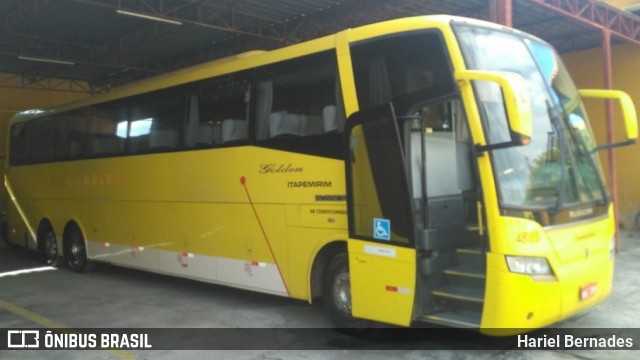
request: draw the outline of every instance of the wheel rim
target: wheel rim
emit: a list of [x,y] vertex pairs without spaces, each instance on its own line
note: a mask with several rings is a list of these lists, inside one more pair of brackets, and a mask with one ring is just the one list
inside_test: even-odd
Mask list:
[[48,232],[45,236],[44,241],[44,251],[45,257],[47,264],[51,264],[56,260],[58,256],[57,245],[57,241],[55,236],[52,232]]
[[337,309],[346,314],[351,315],[352,306],[351,301],[350,279],[348,271],[342,271],[336,278],[334,283],[333,290],[333,298],[336,305]]
[[84,262],[86,258],[84,243],[82,239],[75,233],[71,236],[71,240],[69,248],[69,265],[74,268],[80,268]]

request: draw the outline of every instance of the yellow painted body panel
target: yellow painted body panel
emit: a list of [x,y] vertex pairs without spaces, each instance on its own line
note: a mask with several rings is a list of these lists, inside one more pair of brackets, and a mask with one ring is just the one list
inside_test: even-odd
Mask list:
[[[492,250],[487,255],[487,286],[481,327],[489,334],[504,335],[519,333],[526,329],[538,328],[558,322],[600,302],[610,294],[612,285],[614,264],[609,251],[614,232],[611,211],[609,215],[597,220],[554,228],[543,229],[537,223],[523,219],[505,217],[497,220],[501,223],[501,232],[492,234]],[[537,278],[527,275],[510,273],[504,255],[544,256],[548,259],[555,275],[555,279]],[[593,283],[597,284],[597,291],[595,295],[585,300],[580,300],[580,288]]]
[[[9,175],[18,185],[14,190],[30,224],[34,227],[45,217],[53,223],[55,233],[60,238],[68,221],[75,219],[84,231],[87,240],[99,243],[123,244],[128,246],[270,263],[277,263],[286,284],[291,283],[290,296],[309,300],[308,281],[315,253],[327,242],[346,239],[346,206],[344,201],[315,203],[315,195],[345,195],[343,163],[337,160],[326,159],[310,161],[310,156],[246,146],[233,148],[192,151],[15,167],[9,169]],[[179,266],[178,262],[166,265],[168,269]],[[302,186],[320,182],[322,187]],[[255,213],[250,204],[249,195],[255,207]],[[94,252],[90,246],[88,252],[91,257]],[[296,280],[291,280],[291,274],[296,274]],[[276,258],[272,256],[268,242]],[[243,176],[246,184],[240,183]]]
[[415,250],[406,248],[351,239],[348,244],[349,254],[349,262],[351,277],[353,316],[404,326],[409,326],[412,319],[412,313],[415,295],[416,254]]

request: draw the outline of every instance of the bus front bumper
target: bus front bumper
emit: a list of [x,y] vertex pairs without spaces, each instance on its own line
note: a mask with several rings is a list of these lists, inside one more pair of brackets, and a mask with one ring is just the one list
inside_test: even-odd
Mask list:
[[503,254],[487,253],[487,281],[481,328],[480,332],[490,335],[509,335],[522,333],[558,322],[597,304],[610,294],[612,285],[614,261],[606,251],[582,259],[563,264],[555,270],[555,278],[536,278],[529,275],[510,273]]

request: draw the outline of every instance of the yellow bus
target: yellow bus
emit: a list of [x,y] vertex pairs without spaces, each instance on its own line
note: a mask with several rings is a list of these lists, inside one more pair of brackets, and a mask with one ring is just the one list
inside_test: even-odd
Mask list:
[[596,150],[621,144],[595,145],[581,97],[620,99],[629,143],[637,137],[635,110],[627,94],[615,91],[576,89],[556,52],[546,43],[525,33],[481,21],[447,16],[419,16],[369,25],[268,52],[254,51],[173,72],[51,110],[21,113],[11,121],[5,185],[12,201],[8,213],[9,241],[39,251],[49,264],[64,262],[78,273],[102,262],[314,302],[320,298],[339,327],[362,327],[370,321],[406,326],[426,322],[479,329],[487,334],[498,328],[512,333],[555,323],[603,300],[611,291],[614,262],[614,215]]

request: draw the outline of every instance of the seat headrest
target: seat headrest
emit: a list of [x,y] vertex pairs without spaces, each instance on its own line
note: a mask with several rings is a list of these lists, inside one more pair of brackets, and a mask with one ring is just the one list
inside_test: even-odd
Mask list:
[[324,125],[324,129],[325,133],[338,130],[339,126],[337,119],[336,112],[336,105],[329,105],[324,107],[322,112]]

